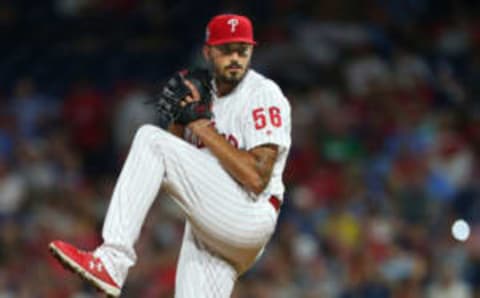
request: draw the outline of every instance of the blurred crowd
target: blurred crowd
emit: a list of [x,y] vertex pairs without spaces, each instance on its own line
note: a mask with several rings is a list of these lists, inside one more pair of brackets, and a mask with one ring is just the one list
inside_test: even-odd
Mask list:
[[[115,181],[137,126],[155,121],[153,108],[145,103],[151,100],[158,82],[182,66],[202,63],[199,54],[206,21],[217,12],[247,13],[253,20],[259,45],[255,50],[253,67],[280,83],[293,108],[293,145],[285,176],[287,191],[277,231],[255,268],[239,279],[233,298],[480,298],[480,21],[480,6],[475,1],[391,0],[338,1],[282,0],[257,1],[57,0],[43,1],[9,0],[0,2],[0,178],[0,297],[87,298],[99,295],[77,279],[68,274],[47,254],[48,241],[62,238],[88,250],[99,244],[102,222]],[[147,220],[137,246],[139,258],[127,281],[124,297],[173,297],[175,269],[184,223],[181,213],[172,201],[160,194]],[[469,223],[470,236],[465,242],[452,238],[451,226],[459,218]]]

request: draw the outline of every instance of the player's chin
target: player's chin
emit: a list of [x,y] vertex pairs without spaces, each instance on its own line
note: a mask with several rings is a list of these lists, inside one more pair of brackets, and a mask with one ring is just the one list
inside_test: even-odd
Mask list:
[[238,70],[234,71],[228,71],[225,75],[224,77],[226,81],[233,83],[238,83],[242,79],[244,75],[244,71]]

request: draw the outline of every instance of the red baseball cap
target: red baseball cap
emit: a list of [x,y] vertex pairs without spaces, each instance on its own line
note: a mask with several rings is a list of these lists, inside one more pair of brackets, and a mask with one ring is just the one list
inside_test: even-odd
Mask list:
[[226,43],[241,42],[252,44],[256,44],[253,37],[253,27],[249,18],[241,15],[229,14],[222,14],[216,16],[211,19],[207,26],[205,43],[208,45],[218,45]]

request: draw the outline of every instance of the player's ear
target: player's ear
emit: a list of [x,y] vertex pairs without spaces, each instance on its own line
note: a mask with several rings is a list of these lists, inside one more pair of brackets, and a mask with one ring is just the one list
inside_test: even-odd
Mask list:
[[204,45],[202,51],[203,56],[206,61],[210,61],[210,50],[211,50],[209,46],[208,45]]

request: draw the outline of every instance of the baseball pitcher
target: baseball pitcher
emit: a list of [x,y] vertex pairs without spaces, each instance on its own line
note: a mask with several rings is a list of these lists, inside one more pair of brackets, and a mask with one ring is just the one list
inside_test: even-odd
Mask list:
[[165,83],[156,102],[159,119],[159,126],[145,125],[138,129],[114,189],[103,227],[103,244],[92,251],[84,251],[62,241],[53,241],[50,245],[51,252],[63,264],[109,296],[119,297],[128,272],[137,260],[134,246],[146,216],[160,189],[168,193],[183,210],[187,220],[177,268],[175,298],[195,298],[230,297],[236,279],[253,265],[274,231],[284,192],[282,176],[290,146],[291,115],[289,103],[276,83],[249,68],[255,43],[251,21],[245,16],[224,14],[216,16],[208,23],[203,55],[210,66],[210,70],[186,70],[177,73]]

